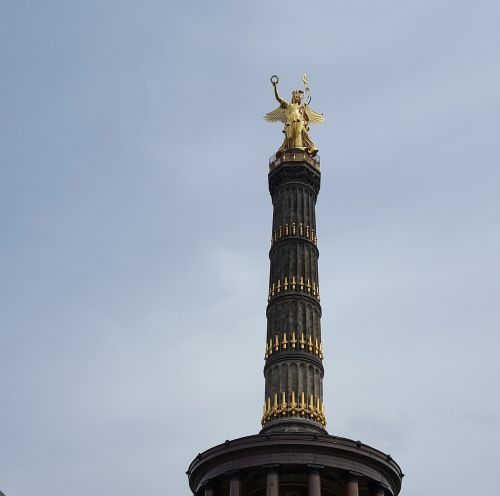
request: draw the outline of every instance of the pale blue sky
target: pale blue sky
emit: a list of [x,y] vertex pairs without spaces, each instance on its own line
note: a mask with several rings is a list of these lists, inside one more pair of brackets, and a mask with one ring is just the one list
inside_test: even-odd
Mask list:
[[392,454],[406,473],[402,495],[409,496],[495,493],[500,425],[499,143],[500,127],[500,4],[496,1],[397,0],[296,2],[62,1],[0,3],[0,171],[0,488],[9,496],[189,495],[185,471],[193,456],[216,443],[258,431],[264,387],[262,376],[271,214],[266,162],[281,144],[281,130],[261,118],[275,107],[269,77],[278,73],[283,95],[300,85],[303,71],[309,74],[314,109],[325,114],[328,121],[310,131],[322,157],[322,187],[317,209],[326,375],[325,392],[329,433],[358,439]]

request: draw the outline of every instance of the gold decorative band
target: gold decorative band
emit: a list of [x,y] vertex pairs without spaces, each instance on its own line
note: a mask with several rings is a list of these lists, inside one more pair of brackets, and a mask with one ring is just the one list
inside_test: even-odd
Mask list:
[[308,225],[304,226],[304,223],[299,223],[297,227],[295,222],[290,225],[286,223],[284,227],[283,226],[279,226],[274,230],[271,241],[272,246],[279,240],[285,237],[296,237],[296,236],[305,238],[317,245],[317,237],[314,230]]
[[313,280],[312,285],[310,279],[304,280],[304,277],[296,278],[296,276],[291,276],[290,279],[286,276],[282,282],[280,279],[269,288],[268,301],[273,297],[285,292],[294,292],[298,291],[306,293],[314,297],[320,302],[320,297],[319,286]]
[[314,354],[322,360],[323,358],[323,350],[322,343],[317,338],[313,340],[313,336],[301,333],[298,340],[294,331],[290,333],[284,332],[281,339],[279,334],[275,334],[274,339],[269,339],[269,343],[266,343],[265,358],[266,359],[274,353],[277,353],[281,351],[292,350],[297,350],[306,351]]
[[296,400],[295,392],[290,392],[289,399],[287,403],[286,392],[281,392],[281,402],[278,401],[278,394],[274,394],[274,401],[272,405],[270,396],[264,404],[264,412],[261,422],[262,426],[271,421],[283,417],[298,417],[307,418],[321,423],[321,425],[326,426],[326,420],[324,404],[318,396],[310,395],[309,404],[305,400],[305,392],[300,393],[300,400],[298,403]]

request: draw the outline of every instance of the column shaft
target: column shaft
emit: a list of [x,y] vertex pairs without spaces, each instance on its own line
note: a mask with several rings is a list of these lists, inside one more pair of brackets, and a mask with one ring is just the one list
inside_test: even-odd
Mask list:
[[[269,253],[270,263],[269,293],[267,312],[266,364],[264,368],[266,404],[262,424],[266,431],[294,431],[298,428],[302,431],[324,432],[326,421],[323,409],[323,356],[320,325],[321,313],[319,285],[315,206],[320,187],[320,173],[317,165],[313,164],[309,155],[305,152],[287,156],[286,160],[270,170],[268,178],[273,207],[273,223],[271,248]],[[297,407],[301,405],[301,415]]]
[[277,471],[275,470],[270,470],[267,474],[267,485],[266,496],[279,496],[279,476]]
[[321,496],[321,482],[320,473],[317,471],[312,471],[309,473],[308,480],[308,496]]
[[240,479],[239,474],[232,474],[230,480],[230,489],[229,496],[240,496]]
[[346,486],[346,496],[359,496],[358,483],[358,481],[354,479],[355,480],[352,479],[347,481]]

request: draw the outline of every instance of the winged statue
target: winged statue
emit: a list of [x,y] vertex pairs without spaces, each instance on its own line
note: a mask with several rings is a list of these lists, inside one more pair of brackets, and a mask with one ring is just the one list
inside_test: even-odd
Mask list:
[[302,102],[304,91],[295,89],[292,93],[291,103],[280,97],[277,88],[279,80],[277,76],[271,76],[271,82],[273,85],[276,99],[279,103],[278,107],[264,116],[265,120],[269,122],[280,122],[284,123],[284,128],[283,132],[285,135],[284,141],[277,153],[277,155],[288,149],[301,149],[306,151],[313,156],[317,154],[318,150],[309,137],[309,124],[318,124],[324,122],[324,116],[314,111],[309,107],[310,97],[307,76],[305,73],[303,78],[305,91],[308,98],[307,104]]

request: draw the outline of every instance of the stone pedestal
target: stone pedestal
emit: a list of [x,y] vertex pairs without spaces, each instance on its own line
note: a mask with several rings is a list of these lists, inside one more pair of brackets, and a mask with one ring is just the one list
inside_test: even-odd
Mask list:
[[358,441],[327,435],[317,435],[312,433],[297,432],[248,436],[223,443],[199,454],[190,466],[188,472],[191,491],[195,496],[238,496],[251,495],[284,496],[288,493],[303,496],[321,496],[330,495],[353,496],[396,496],[400,493],[403,474],[397,463],[388,455]]

